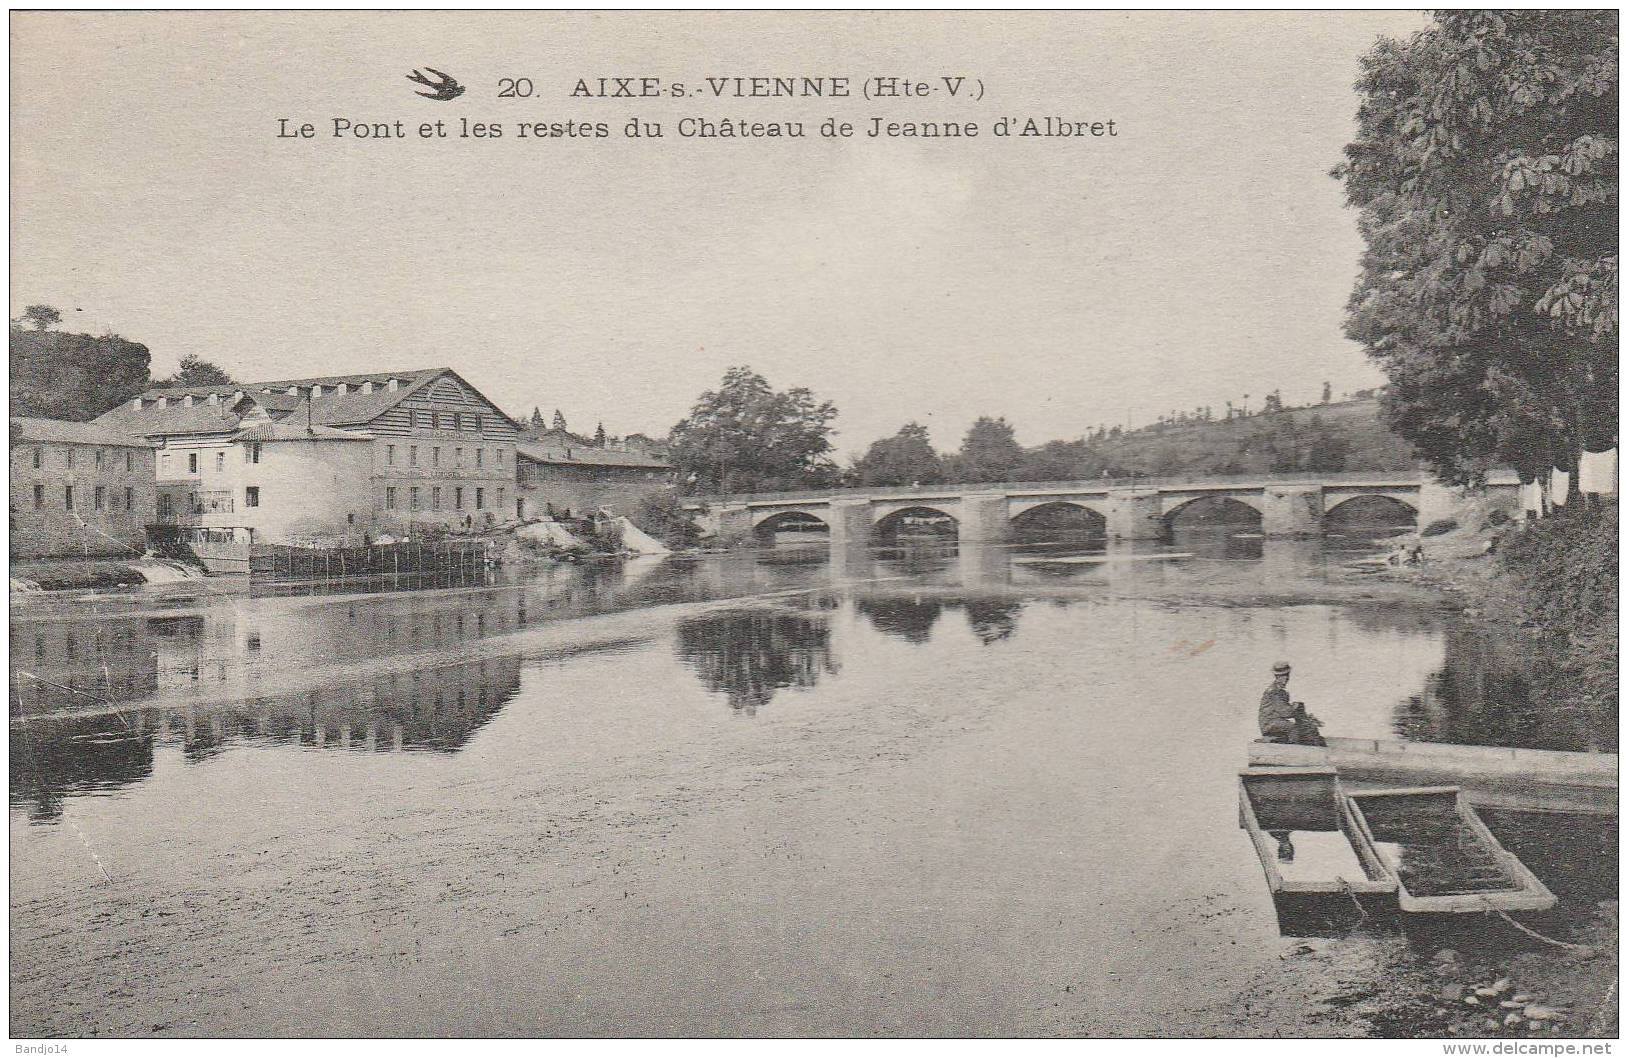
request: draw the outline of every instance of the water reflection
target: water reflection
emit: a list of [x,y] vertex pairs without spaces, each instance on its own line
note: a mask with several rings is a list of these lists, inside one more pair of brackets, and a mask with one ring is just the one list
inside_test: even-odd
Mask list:
[[231,706],[203,709],[133,709],[89,716],[45,717],[12,722],[10,768],[11,804],[26,808],[31,822],[52,822],[60,817],[64,796],[77,793],[108,793],[151,776],[156,745],[175,746],[186,763],[200,764],[235,746],[290,745],[371,752],[427,751],[456,753],[519,692],[521,663],[519,658],[492,659],[382,674],[368,680],[324,688],[303,694],[259,697]]
[[930,639],[933,628],[944,609],[944,602],[936,597],[902,596],[880,596],[872,597],[860,596],[855,603],[857,611],[867,617],[873,627],[881,633],[915,644],[924,644]]
[[678,623],[676,647],[679,657],[691,666],[707,689],[725,695],[732,708],[750,716],[767,705],[781,688],[812,688],[821,676],[839,671],[830,647],[830,630],[825,620],[779,611],[745,609],[720,612]]
[[1024,604],[1022,600],[1014,598],[968,598],[965,605],[969,625],[975,636],[986,646],[1006,639],[1012,636],[1016,629],[1018,615],[1022,612]]
[[1593,716],[1541,698],[1541,691],[1526,669],[1520,643],[1473,626],[1453,624],[1446,627],[1443,666],[1431,675],[1418,693],[1407,696],[1396,705],[1393,724],[1397,735],[1410,740],[1580,751],[1617,751],[1616,719]]

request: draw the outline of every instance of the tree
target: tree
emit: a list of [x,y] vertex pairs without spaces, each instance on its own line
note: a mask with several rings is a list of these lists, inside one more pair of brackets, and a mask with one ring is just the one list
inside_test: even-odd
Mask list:
[[1024,458],[1024,450],[1015,440],[1013,428],[1004,418],[992,418],[985,416],[978,419],[967,432],[957,457],[958,480],[966,482],[988,482],[1012,480],[1015,471]]
[[1271,414],[1283,411],[1283,407],[1280,390],[1275,390],[1264,397],[1263,408],[1263,414]]
[[1105,467],[1103,460],[1083,441],[1069,441],[1053,440],[1033,449],[1026,451],[1015,472],[1017,481],[1056,481],[1079,480],[1097,477]]
[[539,406],[535,406],[530,418],[530,425],[535,428],[540,429],[545,426],[545,420],[540,411]]
[[830,458],[832,426],[838,411],[830,401],[819,402],[806,387],[776,393],[761,375],[744,366],[728,369],[718,390],[703,392],[687,418],[673,427],[670,435],[671,457],[681,480],[690,482],[696,490],[726,492],[818,487],[836,483],[838,472]]
[[236,385],[235,381],[222,369],[212,363],[192,354],[186,354],[180,361],[180,370],[161,384],[166,386],[197,387]]
[[566,432],[568,431],[566,420],[560,410],[556,408],[552,420],[552,429],[557,431]]
[[1347,334],[1363,344],[1391,379],[1381,398],[1385,419],[1450,483],[1475,483],[1492,463],[1511,462],[1528,479],[1554,465],[1571,468],[1579,449],[1613,444],[1617,427],[1617,25],[1614,11],[1447,11],[1406,41],[1381,39],[1363,60],[1357,136],[1332,174],[1343,182],[1366,243],[1359,280],[1348,304]]
[[147,347],[114,334],[95,336],[40,329],[29,331],[16,322],[10,327],[9,358],[10,377],[9,408],[13,415],[32,415],[81,421],[93,419],[149,387],[150,355]]
[[1326,404],[1330,403],[1332,396],[1332,387],[1330,381],[1324,381],[1322,386],[1321,403]]
[[33,325],[34,329],[38,331],[48,330],[60,322],[62,318],[60,311],[51,306],[40,304],[26,306],[22,319]]
[[852,474],[855,484],[863,486],[903,486],[915,484],[934,484],[943,481],[944,467],[942,461],[930,442],[926,428],[914,422],[904,425],[894,436],[874,441],[863,457],[856,461]]
[[607,443],[607,435],[602,422],[597,424],[594,436],[594,447],[605,448]]

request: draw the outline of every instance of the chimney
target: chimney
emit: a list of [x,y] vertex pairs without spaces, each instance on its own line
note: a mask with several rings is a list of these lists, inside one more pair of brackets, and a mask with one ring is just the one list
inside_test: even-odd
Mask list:
[[132,399],[131,404],[132,410],[140,410],[143,404],[142,398],[138,395]]

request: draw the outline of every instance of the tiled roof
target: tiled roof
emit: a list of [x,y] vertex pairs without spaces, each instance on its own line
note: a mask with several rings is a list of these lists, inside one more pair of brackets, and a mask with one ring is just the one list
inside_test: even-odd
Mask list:
[[13,416],[9,419],[12,441],[52,442],[115,446],[152,447],[148,442],[123,430],[98,422],[76,422],[34,417]]
[[[150,436],[233,430],[237,420],[226,403],[212,405],[202,402],[210,395],[229,399],[233,393],[242,393],[277,417],[291,422],[308,418],[313,425],[340,427],[367,424],[440,377],[455,373],[449,367],[246,383],[231,386],[155,388],[142,394],[143,408],[133,409],[129,401],[95,421]],[[309,389],[320,386],[325,391],[306,408]],[[363,393],[354,388],[366,382],[375,383],[371,392]],[[177,402],[188,395],[195,399],[191,408]],[[165,408],[149,402],[168,397]],[[387,386],[390,379],[399,380],[394,391]],[[348,393],[336,392],[341,383],[347,384]],[[289,388],[300,389],[301,393],[287,394]]]
[[520,457],[539,463],[555,465],[612,466],[635,467],[654,469],[671,469],[670,464],[664,460],[641,453],[588,447],[556,448],[521,442],[517,447],[517,452]]

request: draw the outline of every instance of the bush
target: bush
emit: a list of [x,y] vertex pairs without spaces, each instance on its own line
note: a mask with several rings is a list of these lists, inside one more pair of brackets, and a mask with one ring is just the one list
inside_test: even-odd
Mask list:
[[1454,519],[1440,519],[1432,522],[1422,530],[1421,537],[1431,537],[1445,534],[1458,528],[1458,522]]
[[1545,693],[1556,705],[1586,708],[1615,727],[1618,704],[1618,511],[1613,507],[1593,511],[1574,504],[1509,536],[1502,552],[1502,568],[1519,583],[1523,617],[1545,634],[1548,649],[1539,678]]
[[672,548],[693,547],[699,539],[700,532],[689,512],[683,509],[679,495],[675,489],[665,489],[645,495],[628,519],[640,529]]

